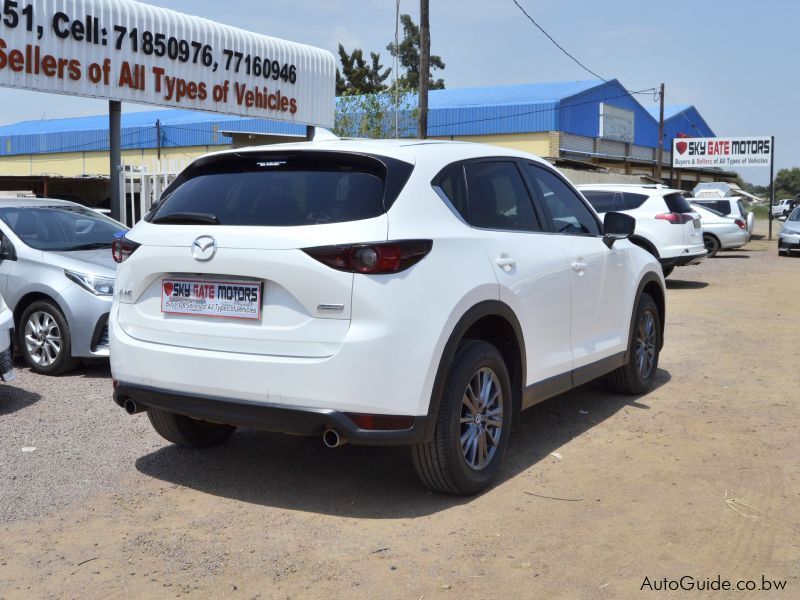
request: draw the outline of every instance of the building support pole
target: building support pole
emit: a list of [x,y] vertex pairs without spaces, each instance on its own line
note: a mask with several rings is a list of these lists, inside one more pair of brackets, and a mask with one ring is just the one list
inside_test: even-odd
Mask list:
[[121,102],[117,101],[109,101],[109,129],[110,151],[110,176],[111,190],[110,207],[112,219],[119,220],[123,213],[123,209],[122,205],[123,201],[120,184],[121,160]]
[[773,218],[774,220],[772,208],[775,204],[774,165],[775,157],[775,139],[773,135],[771,138],[770,167],[770,204],[768,213],[769,229],[769,235],[768,239],[772,242]]
[[316,129],[315,126],[308,125],[306,128],[306,141],[313,141],[316,133]]
[[660,110],[659,127],[657,151],[657,158],[656,177],[660,183],[662,176],[662,169],[664,145],[664,103],[665,87],[664,83],[661,83],[659,95],[660,103]]
[[429,0],[420,0],[420,55],[419,78],[419,102],[418,135],[418,139],[427,139],[428,123],[428,89],[430,66],[430,35],[429,12]]

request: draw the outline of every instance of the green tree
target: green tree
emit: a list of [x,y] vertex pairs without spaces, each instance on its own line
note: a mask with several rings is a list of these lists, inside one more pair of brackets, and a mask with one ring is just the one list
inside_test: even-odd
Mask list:
[[787,198],[794,198],[800,195],[800,168],[797,167],[788,169],[781,169],[777,174],[775,178],[774,184],[776,192],[775,196],[776,200]]
[[399,103],[395,107],[395,95],[389,92],[372,94],[354,95],[346,94],[337,98],[334,129],[333,133],[340,137],[353,137],[378,139],[395,137],[395,124],[397,124],[397,133],[399,137],[414,137],[416,133],[418,110],[416,106],[416,94],[408,90],[400,90]]
[[337,67],[336,76],[336,96],[348,95],[373,94],[387,90],[385,82],[392,70],[380,64],[380,53],[370,52],[370,63],[363,56],[362,49],[355,49],[349,54],[340,42],[338,49],[341,66],[341,72]]
[[[406,89],[419,90],[420,52],[420,30],[418,25],[414,23],[410,15],[404,13],[400,18],[403,26],[404,36],[397,46],[391,42],[387,47],[392,56],[399,56],[399,63],[406,71],[399,79],[400,86]],[[434,80],[432,76],[434,69],[445,70],[445,64],[440,56],[430,55],[430,68],[431,76],[429,80],[429,89],[445,89],[445,84],[442,78]]]

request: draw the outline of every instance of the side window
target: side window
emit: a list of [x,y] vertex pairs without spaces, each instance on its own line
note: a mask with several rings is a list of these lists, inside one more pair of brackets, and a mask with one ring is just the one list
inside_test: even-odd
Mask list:
[[620,192],[610,191],[583,191],[583,195],[596,211],[601,214],[608,212],[623,210],[622,195]]
[[626,192],[622,193],[623,201],[623,210],[633,210],[638,208],[648,199],[648,195]]
[[491,162],[468,163],[465,167],[467,182],[467,222],[476,227],[503,230],[542,231],[534,210],[532,202],[520,172],[514,162],[497,161]]
[[464,221],[469,222],[468,217],[466,187],[463,166],[460,164],[454,164],[445,168],[433,182],[433,186],[449,200],[455,210],[460,214]]
[[556,175],[548,169],[530,164],[526,166],[530,176],[537,186],[549,214],[554,233],[600,235],[600,227],[595,216],[576,193],[572,190]]

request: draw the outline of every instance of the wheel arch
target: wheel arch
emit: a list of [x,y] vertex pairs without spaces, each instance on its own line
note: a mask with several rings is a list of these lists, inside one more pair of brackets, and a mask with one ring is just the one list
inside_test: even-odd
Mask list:
[[661,258],[659,253],[655,245],[650,240],[643,236],[639,234],[633,234],[629,239],[630,242],[639,247],[645,250],[651,254],[657,259]]
[[639,285],[634,306],[634,310],[631,317],[631,323],[628,348],[632,348],[632,342],[634,331],[634,322],[636,315],[636,307],[643,293],[647,293],[654,300],[659,313],[661,348],[663,348],[664,342],[666,311],[666,295],[659,278],[655,273],[650,272],[645,275]]
[[427,440],[432,439],[444,386],[457,351],[462,341],[469,339],[483,340],[494,345],[504,358],[511,379],[512,391],[512,422],[516,420],[522,405],[522,398],[527,367],[526,362],[525,344],[521,326],[512,309],[506,304],[496,300],[486,300],[473,306],[465,312],[456,324],[445,345],[437,368],[428,409],[428,429],[424,435]]
[[55,304],[55,305],[66,317],[66,313],[58,300],[49,294],[39,291],[32,291],[27,293],[18,300],[13,311],[15,327],[19,330],[21,325],[20,321],[25,310],[32,304],[37,301],[49,301]]

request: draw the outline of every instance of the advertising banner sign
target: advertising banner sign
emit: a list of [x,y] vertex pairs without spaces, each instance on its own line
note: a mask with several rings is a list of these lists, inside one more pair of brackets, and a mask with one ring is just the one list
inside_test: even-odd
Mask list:
[[45,92],[197,110],[331,127],[334,119],[335,61],[332,54],[324,50],[246,31],[204,19],[128,0],[0,0],[0,86]]
[[600,103],[600,124],[599,137],[631,143],[634,141],[634,136],[635,116],[633,111],[612,106],[605,103]]
[[771,137],[742,137],[740,138],[677,138],[673,140],[672,167],[707,168],[711,167],[726,168],[757,167],[770,167],[773,149]]

